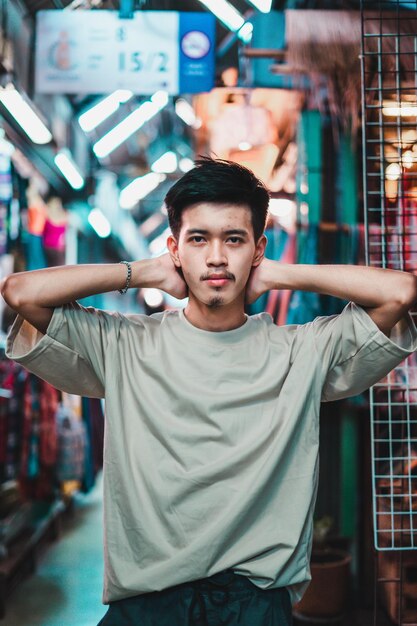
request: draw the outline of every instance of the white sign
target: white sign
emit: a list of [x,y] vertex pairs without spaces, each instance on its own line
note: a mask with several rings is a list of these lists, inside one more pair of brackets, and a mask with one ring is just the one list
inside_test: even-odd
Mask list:
[[[37,12],[36,67],[36,91],[40,93],[97,94],[110,93],[119,88],[128,89],[137,94],[152,94],[159,90],[164,90],[171,94],[177,94],[179,82],[179,13],[170,11],[150,11],[136,12],[133,19],[120,19],[117,11],[96,10],[92,11],[66,11],[50,10]],[[201,41],[200,46],[208,45]]]

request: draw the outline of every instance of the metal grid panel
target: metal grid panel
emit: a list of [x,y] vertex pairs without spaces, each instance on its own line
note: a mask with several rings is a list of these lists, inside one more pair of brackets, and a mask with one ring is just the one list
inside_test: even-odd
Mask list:
[[[380,1],[376,3],[362,0],[362,51],[361,58],[362,80],[363,143],[364,192],[367,264],[372,266],[417,272],[417,2]],[[417,548],[417,361],[415,353],[371,390],[371,422],[373,477],[374,539],[376,550],[408,550]]]

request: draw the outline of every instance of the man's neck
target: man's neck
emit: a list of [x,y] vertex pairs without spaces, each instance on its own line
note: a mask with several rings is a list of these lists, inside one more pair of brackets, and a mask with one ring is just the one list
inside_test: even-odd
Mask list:
[[229,306],[219,306],[214,309],[200,302],[194,302],[190,300],[184,310],[184,314],[186,318],[191,324],[200,329],[215,332],[221,332],[235,329],[243,325],[246,321],[246,317],[244,311],[243,306],[233,303],[233,307]]

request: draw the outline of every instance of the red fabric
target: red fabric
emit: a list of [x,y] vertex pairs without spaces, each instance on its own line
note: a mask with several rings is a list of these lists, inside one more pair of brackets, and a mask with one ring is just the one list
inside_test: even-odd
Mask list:
[[40,451],[40,462],[42,466],[54,466],[57,460],[58,437],[56,416],[57,412],[59,399],[57,390],[45,381],[41,381],[40,404],[40,431],[39,435],[40,439],[39,447]]

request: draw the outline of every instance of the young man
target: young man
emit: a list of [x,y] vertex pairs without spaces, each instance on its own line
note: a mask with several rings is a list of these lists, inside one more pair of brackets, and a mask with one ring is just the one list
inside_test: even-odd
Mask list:
[[[288,626],[291,622],[291,605],[300,599],[308,586],[313,514],[318,478],[319,403],[357,394],[376,382],[417,348],[417,333],[408,311],[417,299],[416,278],[409,273],[365,267],[284,265],[264,258],[268,192],[248,169],[227,161],[203,159],[171,188],[165,199],[172,233],[167,242],[169,253],[153,259],[124,264],[66,266],[13,274],[5,280],[1,294],[19,314],[8,336],[7,355],[63,391],[106,399],[104,479],[105,575],[103,602],[110,605],[101,626],[187,626],[191,625]],[[302,289],[328,294],[350,301],[340,315],[318,318],[306,325],[277,327],[266,312],[248,317],[243,306],[269,289]],[[185,310],[170,310],[148,316],[138,314],[124,315],[80,306],[78,298],[124,288],[130,279],[130,287],[156,287],[179,298],[189,297]]]

